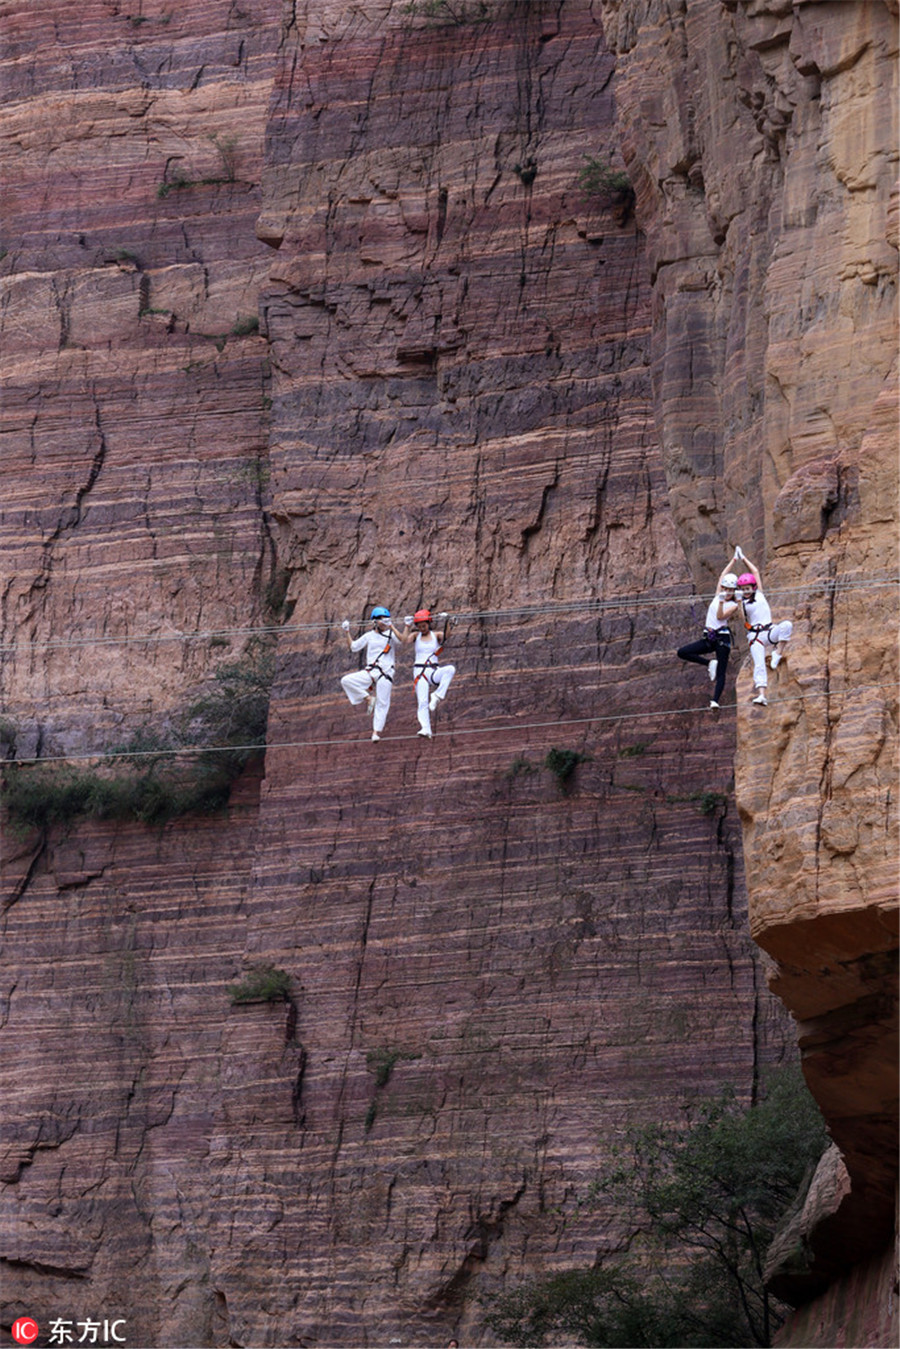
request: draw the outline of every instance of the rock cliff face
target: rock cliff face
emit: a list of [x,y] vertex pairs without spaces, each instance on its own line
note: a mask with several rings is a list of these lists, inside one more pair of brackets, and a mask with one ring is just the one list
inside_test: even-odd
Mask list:
[[[766,588],[796,624],[791,653],[775,680],[777,704],[761,716],[747,705],[746,675],[739,682],[737,797],[742,817],[753,935],[775,961],[770,983],[798,1020],[806,1075],[846,1161],[853,1187],[841,1204],[844,1222],[816,1258],[831,1272],[839,1250],[854,1249],[860,1257],[886,1243],[895,1223],[897,1078],[896,585],[877,582],[896,577],[897,437],[896,4],[620,3],[603,5],[606,33],[617,52],[617,119],[654,274],[654,398],[677,526],[698,580],[714,568],[735,539],[763,566]],[[839,1343],[830,1315],[810,1340],[815,1317],[805,1323],[802,1343]]]
[[[617,1241],[615,1215],[577,1205],[621,1128],[733,1080],[746,1097],[793,1037],[749,942],[739,823],[730,797],[736,735],[728,716],[706,719],[707,682],[670,655],[704,617],[687,597],[722,566],[725,539],[738,538],[790,600],[799,633],[765,724],[738,713],[738,789],[758,942],[777,959],[777,991],[803,1023],[812,1085],[867,1045],[830,1111],[864,1215],[878,1214],[891,1179],[875,1165],[889,1104],[883,1096],[892,836],[884,807],[894,735],[890,680],[886,591],[847,593],[823,582],[890,573],[890,287],[884,130],[869,116],[891,29],[887,11],[837,40],[811,7],[697,7],[607,3],[412,5],[217,0],[182,13],[152,6],[7,6],[3,323],[9,359],[4,457],[3,693],[18,756],[92,753],[173,717],[220,668],[278,629],[266,755],[233,792],[227,815],[157,827],[86,820],[4,842],[5,1004],[4,1319],[125,1315],[133,1345],[487,1342],[480,1301],[534,1271],[588,1262]],[[430,602],[461,616],[445,654],[459,669],[432,744],[417,739],[406,648],[385,739],[376,747],[336,682],[349,663],[337,624],[381,602],[401,613]],[[620,150],[637,189],[635,211],[578,187],[585,155],[617,161]],[[226,987],[259,962],[291,974],[289,1001],[232,1005]],[[833,129],[851,92],[865,111],[863,154]],[[835,321],[855,333],[841,381],[831,378]],[[552,747],[581,758],[567,783],[544,766]],[[802,210],[794,164],[826,192]],[[806,266],[809,292],[799,319],[787,302]]]

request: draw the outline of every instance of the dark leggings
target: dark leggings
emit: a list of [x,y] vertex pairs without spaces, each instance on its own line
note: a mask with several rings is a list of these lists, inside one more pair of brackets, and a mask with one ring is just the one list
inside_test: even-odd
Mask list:
[[680,659],[706,667],[709,663],[709,658],[715,657],[718,661],[713,696],[713,700],[719,702],[724,689],[730,646],[730,635],[726,634],[723,640],[714,641],[706,635],[698,641],[685,645],[678,649],[677,655]]

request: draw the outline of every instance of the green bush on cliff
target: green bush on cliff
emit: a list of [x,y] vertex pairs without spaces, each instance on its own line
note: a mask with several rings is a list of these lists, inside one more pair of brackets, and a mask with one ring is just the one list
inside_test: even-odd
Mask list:
[[590,761],[590,756],[576,750],[553,747],[548,752],[544,760],[544,766],[556,776],[559,787],[563,792],[567,792],[571,787],[575,770],[580,763]]
[[7,762],[3,766],[2,800],[11,822],[25,828],[44,828],[79,818],[130,820],[156,825],[184,815],[217,813],[227,804],[233,782],[240,776],[250,758],[264,746],[273,667],[271,653],[263,649],[218,670],[209,689],[189,706],[164,735],[145,729],[112,750],[99,768]]
[[605,1201],[624,1223],[619,1251],[591,1268],[568,1271],[523,1286],[500,1299],[486,1318],[492,1330],[508,1344],[538,1346],[563,1340],[591,1346],[628,1346],[639,1349],[770,1345],[788,1310],[768,1293],[761,1279],[765,1254],[779,1221],[825,1148],[824,1124],[797,1068],[774,1075],[765,1098],[747,1110],[740,1107],[730,1091],[696,1106],[684,1127],[654,1124],[631,1130],[611,1169],[592,1186],[592,1201]]
[[632,196],[633,192],[628,175],[623,171],[614,169],[606,160],[585,155],[586,164],[580,171],[578,177],[579,186],[586,195],[597,197],[604,200],[624,200]]
[[290,996],[290,975],[285,971],[270,965],[260,964],[253,967],[239,984],[229,985],[227,990],[233,1003],[238,1004],[251,1002],[288,1000]]
[[149,824],[163,823],[178,816],[219,811],[227,803],[232,779],[217,765],[194,764],[186,767],[173,764],[165,771],[155,766],[136,771],[76,769],[66,766],[45,767],[38,765],[5,765],[3,799],[11,821],[30,828],[45,828],[81,817],[117,820],[129,819]]

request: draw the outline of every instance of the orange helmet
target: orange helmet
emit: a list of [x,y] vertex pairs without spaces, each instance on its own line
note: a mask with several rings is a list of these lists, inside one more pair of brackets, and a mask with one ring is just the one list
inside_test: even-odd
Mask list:
[[414,623],[428,622],[430,623],[432,615],[429,609],[422,609],[414,612]]

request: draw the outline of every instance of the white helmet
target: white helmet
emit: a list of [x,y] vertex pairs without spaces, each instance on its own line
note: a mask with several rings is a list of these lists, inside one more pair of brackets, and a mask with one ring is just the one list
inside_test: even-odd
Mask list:
[[738,577],[732,573],[726,573],[722,578],[721,584],[723,589],[728,589],[732,590],[737,588],[738,584]]

